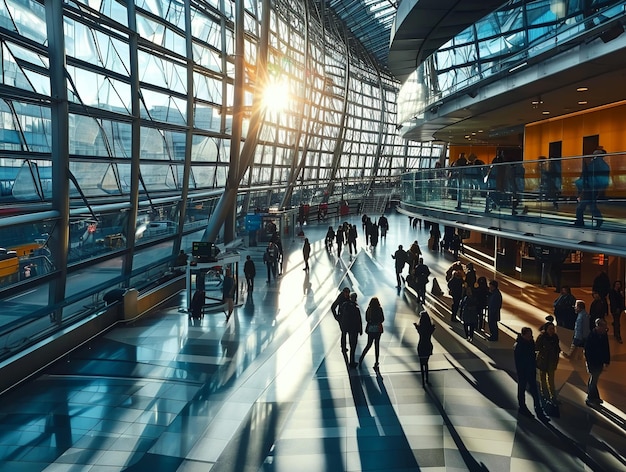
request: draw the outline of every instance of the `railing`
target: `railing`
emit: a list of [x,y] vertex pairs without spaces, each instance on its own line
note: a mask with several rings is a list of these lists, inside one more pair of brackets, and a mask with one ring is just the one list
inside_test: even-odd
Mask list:
[[585,228],[595,228],[618,233],[626,233],[626,160],[623,152],[601,155],[597,154],[576,157],[518,161],[485,165],[473,165],[423,170],[402,174],[402,202],[418,208],[466,213],[507,219],[525,217],[528,221]]

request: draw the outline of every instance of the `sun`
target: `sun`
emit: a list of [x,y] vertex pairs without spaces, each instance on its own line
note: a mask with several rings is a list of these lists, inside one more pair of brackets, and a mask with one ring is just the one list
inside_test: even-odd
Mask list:
[[289,97],[289,90],[288,83],[285,81],[270,80],[266,86],[263,95],[263,108],[270,112],[274,111],[276,112],[281,111],[287,108]]

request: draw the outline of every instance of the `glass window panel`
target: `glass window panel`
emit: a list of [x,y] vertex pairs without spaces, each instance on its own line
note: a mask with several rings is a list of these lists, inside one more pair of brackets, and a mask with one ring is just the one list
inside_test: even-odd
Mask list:
[[[118,157],[123,157],[130,154],[127,148],[119,146],[122,140],[126,139],[130,140],[130,128],[125,128],[122,126],[114,126],[111,122],[107,122],[83,115],[69,114],[69,138],[70,154],[89,156],[113,157],[111,152],[115,149],[124,154]],[[119,135],[122,131],[128,131],[128,135]],[[112,136],[106,132],[119,134],[118,136]],[[115,142],[115,148],[110,145]],[[125,145],[130,146],[130,141]]]
[[72,101],[93,107],[116,111],[125,115],[131,115],[131,97],[130,84],[119,81],[114,79],[109,76],[102,75],[95,72],[68,66],[67,70],[73,81],[75,93],[69,94],[68,98]]
[[0,228],[0,241],[2,241],[2,249],[0,249],[0,289],[34,277],[45,275],[54,271],[54,264],[47,246],[48,235],[53,231],[54,221],[39,222]]
[[215,77],[211,77],[207,75],[203,75],[195,72],[193,76],[194,80],[194,93],[196,98],[210,102],[217,103],[222,103],[222,84],[220,79]]
[[138,58],[140,74],[140,81],[183,94],[186,94],[186,70],[184,66],[165,59],[163,57],[140,50],[138,53]]
[[33,152],[50,152],[51,148],[50,139],[50,109],[42,106],[18,102],[10,102],[14,108],[14,112],[7,106],[7,102],[0,102],[2,117],[2,129],[0,130],[7,139],[7,142],[0,141],[0,148],[7,150],[27,150]]
[[186,50],[185,39],[181,36],[165,25],[138,14],[137,17],[137,28],[142,38],[178,54],[185,55]]
[[222,72],[221,57],[219,53],[196,43],[192,44],[193,55],[194,61],[197,65],[213,71]]
[[149,192],[163,190],[172,190],[178,188],[176,170],[175,166],[167,164],[161,164],[163,165],[142,163],[141,166],[141,173],[145,189]]
[[145,0],[141,1],[137,1],[137,7],[147,11],[161,18],[183,30],[185,29],[184,14],[184,3],[168,0]]
[[130,68],[129,61],[130,53],[128,44],[101,31],[89,27],[81,23],[65,18],[65,44],[67,56],[72,57],[123,75],[129,75]]
[[117,170],[115,166],[109,163],[93,162],[70,162],[70,170],[77,180],[83,194],[90,197],[109,195],[119,195],[122,191],[120,183],[117,174]]
[[2,26],[42,45],[47,44],[47,32],[45,8],[43,4],[33,0],[25,0],[19,2],[15,1],[9,2],[3,2],[3,6],[0,9],[0,15],[2,19]]
[[186,100],[174,97],[155,91],[146,89],[142,89],[142,103],[146,108],[142,110],[142,117],[148,119],[155,120],[182,125],[186,124],[185,116],[186,112]]
[[217,109],[211,106],[208,106],[198,102],[196,102],[194,106],[194,127],[200,129],[216,131],[220,131],[221,117]]
[[99,212],[96,221],[91,215],[85,216],[75,216],[70,219],[70,251],[68,255],[68,262],[75,263],[90,259],[112,251],[122,250],[126,248],[127,230],[129,211],[115,211],[106,213]]
[[219,150],[217,140],[214,138],[204,136],[194,135],[192,141],[192,157],[191,155],[192,162],[219,162]]
[[192,166],[191,170],[189,186],[196,189],[207,188],[213,188],[215,183],[216,170],[215,167],[201,166]]

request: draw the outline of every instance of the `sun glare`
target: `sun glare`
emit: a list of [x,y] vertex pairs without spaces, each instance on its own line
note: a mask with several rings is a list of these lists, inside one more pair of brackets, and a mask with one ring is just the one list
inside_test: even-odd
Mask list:
[[263,107],[268,111],[281,111],[287,107],[289,96],[287,83],[272,81],[266,85],[263,97]]

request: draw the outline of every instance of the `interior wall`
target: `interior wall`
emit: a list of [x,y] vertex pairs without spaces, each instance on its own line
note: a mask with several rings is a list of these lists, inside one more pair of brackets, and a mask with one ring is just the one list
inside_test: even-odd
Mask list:
[[[601,107],[591,111],[543,121],[527,125],[525,129],[524,146],[524,160],[535,160],[540,156],[549,156],[549,146],[551,142],[562,142],[562,154],[564,158],[583,155],[583,138],[596,135],[599,137],[599,143],[608,153],[626,151],[626,133],[624,133],[624,123],[626,123],[626,102],[621,102],[609,106]],[[612,181],[607,196],[623,196],[626,192],[626,163],[622,156],[605,158],[611,169],[611,175]],[[562,163],[562,190],[564,196],[572,196],[576,194],[576,188],[574,182],[580,175],[581,165],[579,160],[569,160],[565,159]]]

